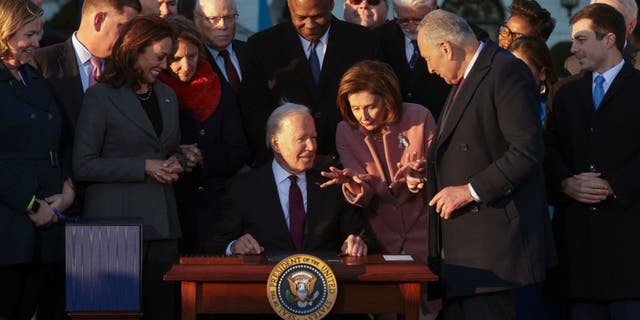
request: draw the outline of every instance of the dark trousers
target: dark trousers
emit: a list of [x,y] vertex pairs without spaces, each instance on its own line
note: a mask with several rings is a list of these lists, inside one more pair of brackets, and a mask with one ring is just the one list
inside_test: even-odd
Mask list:
[[177,260],[178,256],[178,245],[177,240],[152,240],[143,242],[142,273],[142,303],[144,319],[179,319],[178,312],[178,285],[174,282],[167,282],[162,279],[164,275]]
[[40,288],[41,272],[39,266],[28,264],[21,265],[0,266],[0,320],[29,320],[35,312],[37,306],[38,296]]
[[603,302],[601,303],[590,302],[573,303],[571,306],[571,320],[633,320],[640,319],[640,300],[620,300],[618,301]]
[[444,299],[444,305],[437,320],[514,320],[516,316],[515,297],[513,290],[504,291],[481,294],[470,296],[450,298]]

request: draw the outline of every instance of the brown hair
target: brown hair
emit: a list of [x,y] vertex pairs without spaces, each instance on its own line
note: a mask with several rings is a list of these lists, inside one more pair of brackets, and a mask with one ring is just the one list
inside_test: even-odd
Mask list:
[[129,7],[135,9],[139,14],[142,10],[142,6],[139,0],[84,0],[82,8],[82,14],[83,16],[96,10],[102,10],[107,7],[114,8],[118,13],[122,13],[125,7]]
[[43,10],[29,0],[0,0],[0,56],[5,57],[11,53],[8,44],[9,39],[16,34],[17,31],[24,26],[41,17],[43,13]]
[[591,28],[595,33],[596,39],[601,40],[609,33],[613,33],[616,38],[615,40],[617,48],[622,54],[626,37],[626,27],[624,17],[616,9],[609,5],[600,3],[595,3],[587,6],[582,9],[571,18],[570,23],[572,25],[578,21],[583,19],[587,19],[591,20]]
[[552,58],[549,50],[544,41],[540,37],[523,36],[512,41],[508,48],[511,53],[517,51],[524,54],[529,62],[537,69],[545,74],[545,79],[544,83],[548,91],[558,79],[554,68]]
[[524,18],[531,27],[535,33],[533,36],[537,36],[547,41],[555,26],[555,19],[552,18],[548,10],[542,7],[534,0],[514,0],[510,6],[509,9],[510,16],[518,16]]
[[365,60],[355,64],[344,73],[340,82],[337,98],[337,104],[344,120],[352,127],[356,128],[359,124],[351,111],[351,106],[348,100],[349,95],[360,92],[369,92],[382,98],[388,109],[384,123],[389,124],[394,122],[400,117],[402,108],[402,101],[399,81],[392,68],[387,64],[379,61],[369,60]]
[[169,17],[164,20],[170,23],[177,38],[177,40],[183,40],[188,42],[194,45],[198,48],[198,60],[199,62],[203,60],[205,56],[205,51],[204,46],[201,40],[201,36],[196,27],[194,22],[181,15]]
[[150,46],[155,42],[168,38],[172,39],[174,49],[175,51],[176,37],[170,24],[164,20],[156,16],[146,15],[148,16],[138,16],[125,25],[122,32],[116,41],[114,45],[110,59],[107,59],[101,81],[110,84],[115,87],[120,87],[127,85],[136,90],[139,88],[139,83],[142,78],[139,70],[134,67],[139,56]]

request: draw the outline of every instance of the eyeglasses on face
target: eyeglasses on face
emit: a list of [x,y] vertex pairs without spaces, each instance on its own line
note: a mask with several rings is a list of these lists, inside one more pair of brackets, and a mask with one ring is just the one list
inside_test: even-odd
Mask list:
[[505,38],[516,39],[521,37],[525,35],[525,34],[517,32],[513,32],[506,24],[501,24],[499,30],[499,36],[501,36]]
[[400,26],[405,27],[412,23],[415,25],[419,25],[422,19],[423,18],[400,18],[396,17],[396,21]]
[[239,15],[238,13],[231,14],[223,16],[206,16],[200,12],[196,12],[196,15],[204,19],[206,19],[213,25],[217,25],[223,19],[225,23],[229,23],[236,22],[237,19]]
[[375,6],[380,4],[381,0],[348,0],[349,3],[353,5],[359,5],[364,1],[365,1],[370,5]]

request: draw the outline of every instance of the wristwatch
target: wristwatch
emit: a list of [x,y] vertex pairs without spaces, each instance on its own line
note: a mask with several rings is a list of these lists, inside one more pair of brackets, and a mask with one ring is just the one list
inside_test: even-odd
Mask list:
[[27,209],[27,213],[30,214],[34,214],[39,210],[40,206],[40,200],[36,198],[33,202]]

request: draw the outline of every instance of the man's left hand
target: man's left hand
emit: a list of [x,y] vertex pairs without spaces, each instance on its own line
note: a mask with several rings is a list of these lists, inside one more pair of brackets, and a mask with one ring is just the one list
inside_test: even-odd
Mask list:
[[436,212],[438,212],[443,219],[449,219],[454,211],[463,207],[474,200],[469,189],[469,185],[463,185],[459,186],[453,186],[444,188],[433,197],[429,203],[429,206],[435,206]]

